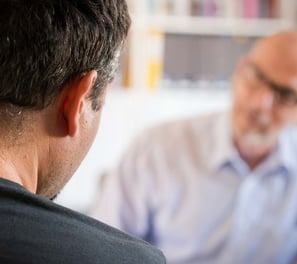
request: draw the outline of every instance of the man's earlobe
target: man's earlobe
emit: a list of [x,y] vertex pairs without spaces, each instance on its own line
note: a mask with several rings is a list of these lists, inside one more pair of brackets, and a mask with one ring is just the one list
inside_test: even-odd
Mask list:
[[86,102],[88,100],[88,96],[97,78],[97,71],[93,70],[81,75],[77,76],[72,79],[67,83],[65,88],[66,92],[63,102],[62,101],[63,107],[63,114],[68,128],[68,132],[69,136],[74,137],[78,133],[79,129],[79,120],[81,112],[82,112]]

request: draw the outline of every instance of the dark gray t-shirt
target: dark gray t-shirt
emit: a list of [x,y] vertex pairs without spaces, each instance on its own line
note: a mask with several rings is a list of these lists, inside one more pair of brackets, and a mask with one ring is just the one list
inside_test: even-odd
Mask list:
[[115,263],[126,264],[161,264],[166,262],[161,252],[147,243],[133,238],[126,234],[93,219],[58,205],[49,200],[29,192],[24,188],[17,184],[4,179],[0,179],[0,264],[10,263],[51,264],[55,263],[68,264],[92,264],[96,263],[109,264]]

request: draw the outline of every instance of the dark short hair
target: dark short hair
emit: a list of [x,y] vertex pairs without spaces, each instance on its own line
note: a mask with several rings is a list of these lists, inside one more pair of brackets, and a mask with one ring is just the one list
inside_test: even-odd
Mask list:
[[0,0],[0,105],[9,104],[24,108],[42,109],[51,103],[61,91],[64,84],[72,78],[87,71],[95,69],[98,73],[98,78],[91,97],[95,98],[113,77],[116,67],[118,56],[130,25],[130,19],[125,0]]

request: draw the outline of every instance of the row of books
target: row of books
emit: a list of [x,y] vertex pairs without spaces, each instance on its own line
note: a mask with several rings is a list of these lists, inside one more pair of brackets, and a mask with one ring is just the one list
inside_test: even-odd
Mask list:
[[[162,35],[157,32],[151,32],[150,39],[151,45],[148,45],[146,55],[146,61],[142,69],[145,73],[145,82],[144,87],[150,90],[154,90],[161,87],[174,89],[177,88],[188,88],[203,89],[207,87],[211,84],[218,88],[226,87],[226,83],[230,80],[238,62],[243,55],[247,53],[258,38],[259,37],[242,37],[222,36],[186,35],[172,34]],[[131,71],[129,61],[124,60],[130,54],[128,49],[121,61],[121,68],[117,80],[117,86],[127,88],[131,88],[134,84],[131,78]]]
[[277,18],[280,16],[281,2],[287,0],[147,0],[147,7],[150,14],[175,15],[195,16],[228,17],[257,18]]

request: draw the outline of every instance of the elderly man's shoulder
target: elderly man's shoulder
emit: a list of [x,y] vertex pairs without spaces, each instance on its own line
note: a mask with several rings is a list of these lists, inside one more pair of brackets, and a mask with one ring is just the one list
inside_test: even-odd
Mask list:
[[136,142],[148,142],[152,143],[161,141],[163,146],[167,142],[173,142],[177,143],[186,140],[195,140],[196,141],[200,139],[204,141],[206,140],[206,137],[210,139],[215,132],[222,129],[226,129],[230,122],[230,116],[229,112],[222,112],[218,113],[214,113],[206,114],[202,114],[186,118],[165,122],[150,128],[144,131],[137,137]]

